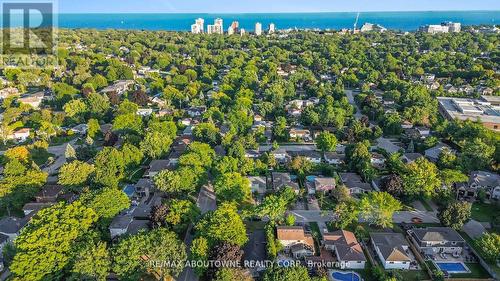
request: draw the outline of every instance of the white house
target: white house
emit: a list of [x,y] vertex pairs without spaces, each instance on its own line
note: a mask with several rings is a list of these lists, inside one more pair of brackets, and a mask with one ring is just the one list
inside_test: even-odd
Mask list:
[[403,235],[399,233],[384,233],[379,232],[375,233],[370,234],[371,239],[370,240],[373,247],[377,255],[385,269],[402,269],[407,270],[410,268],[410,264],[412,260],[410,257],[409,252],[410,251],[409,246]]
[[29,138],[30,134],[30,129],[28,128],[23,128],[16,131],[7,138],[15,140],[19,142],[24,142]]

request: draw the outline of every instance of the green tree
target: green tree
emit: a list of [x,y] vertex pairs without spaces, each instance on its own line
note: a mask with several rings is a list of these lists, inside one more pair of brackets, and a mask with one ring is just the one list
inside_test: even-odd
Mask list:
[[250,181],[239,173],[230,173],[226,174],[223,174],[217,177],[214,183],[214,190],[217,196],[217,199],[221,201],[228,201],[239,204],[243,203],[251,198]]
[[345,229],[353,224],[358,222],[360,211],[358,206],[355,201],[349,200],[351,201],[347,201],[341,202],[335,206],[335,210],[334,210],[337,217],[334,223],[337,228],[341,229]]
[[[112,269],[120,278],[120,280],[138,280],[143,276],[149,273],[157,273],[161,278],[176,277],[183,269],[185,261],[187,257],[184,244],[177,238],[176,234],[167,230],[162,228],[158,228],[148,232],[141,232],[137,235],[129,236],[121,240],[113,249],[112,254],[113,260]],[[168,261],[175,262],[176,266],[162,267],[153,267],[148,261]]]
[[127,114],[117,115],[113,121],[113,130],[115,131],[119,131],[125,133],[130,133],[141,134],[143,128],[142,117],[134,113],[131,113]]
[[388,193],[386,192],[371,192],[362,198],[359,204],[360,213],[361,217],[370,223],[384,228],[388,227],[392,227],[393,221],[393,216],[394,212],[401,210],[402,204]]
[[460,163],[463,170],[468,172],[475,170],[481,170],[487,168],[491,165],[495,149],[496,148],[485,143],[481,139],[477,138],[472,141],[467,141],[464,146],[462,153],[460,156]]
[[462,202],[456,201],[450,203],[446,206],[440,209],[438,213],[438,217],[441,223],[446,226],[450,227],[456,230],[460,230],[465,223],[470,219],[471,215],[471,207],[472,205],[468,202]]
[[279,281],[283,280],[292,281],[311,281],[311,277],[309,275],[307,268],[300,266],[282,267],[275,265],[269,268],[265,271],[262,281]]
[[264,218],[268,218],[272,222],[276,222],[283,219],[289,203],[284,196],[272,194],[265,197],[262,203],[256,208],[255,212],[259,217]]
[[169,203],[169,210],[167,214],[165,219],[167,223],[173,226],[184,226],[196,220],[200,215],[200,211],[198,207],[192,202],[188,200],[184,200],[172,199]]
[[130,200],[126,194],[122,190],[115,188],[107,187],[100,190],[91,193],[86,195],[82,195],[81,199],[88,207],[93,209],[100,219],[111,220],[122,211],[130,207]]
[[87,136],[91,138],[92,139],[94,139],[98,132],[100,132],[100,126],[98,120],[94,119],[89,119],[88,123],[87,124],[88,127],[87,132]]
[[166,154],[169,150],[172,143],[172,139],[167,136],[163,135],[159,132],[154,131],[152,132],[148,132],[143,139],[140,144],[141,149],[145,155],[153,159],[158,159]]
[[496,233],[485,233],[479,238],[474,241],[475,245],[481,250],[482,257],[486,259],[489,262],[495,264],[500,258],[500,235]]
[[81,250],[75,258],[75,260],[71,270],[72,275],[70,279],[73,280],[90,280],[105,281],[110,272],[111,266],[111,259],[105,242],[99,242],[96,244],[87,245],[82,251]]
[[84,186],[89,182],[90,178],[94,171],[94,166],[84,162],[78,161],[74,161],[64,164],[60,169],[58,179],[58,183],[65,186],[74,187],[80,187]]
[[331,151],[336,151],[336,149],[338,141],[334,134],[333,134],[329,132],[325,131],[321,133],[320,133],[316,140],[318,149],[319,149],[324,152]]
[[219,242],[227,242],[235,245],[242,246],[248,241],[246,234],[246,229],[242,219],[238,213],[235,205],[230,203],[222,203],[215,211],[207,213],[196,225],[195,229],[197,230],[198,236],[206,238],[211,246]]
[[427,197],[431,197],[436,195],[438,190],[441,186],[441,181],[438,174],[438,169],[433,163],[422,157],[421,157],[411,163],[407,164],[406,168],[406,172],[402,176],[404,192],[405,195],[411,197],[422,195]]
[[15,241],[17,252],[11,265],[10,270],[14,276],[20,280],[50,280],[71,262],[73,248],[77,240],[83,237],[97,219],[96,213],[90,208],[84,206],[77,201],[69,205],[60,203],[52,207],[41,210],[31,221],[25,228]]
[[[196,237],[192,242],[190,249],[191,250],[190,255],[190,260],[196,261],[199,262],[205,262],[208,258],[208,254],[209,248],[208,241],[206,238],[202,237]],[[194,269],[197,275],[201,276],[206,269],[206,268],[202,266],[200,267],[195,267]]]

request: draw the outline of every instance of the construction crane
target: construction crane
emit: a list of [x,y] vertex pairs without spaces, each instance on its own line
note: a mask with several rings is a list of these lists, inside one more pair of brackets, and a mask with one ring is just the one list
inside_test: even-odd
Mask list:
[[356,18],[355,23],[354,21],[354,26],[353,33],[355,33],[357,29],[358,19],[359,21],[360,12],[358,12]]

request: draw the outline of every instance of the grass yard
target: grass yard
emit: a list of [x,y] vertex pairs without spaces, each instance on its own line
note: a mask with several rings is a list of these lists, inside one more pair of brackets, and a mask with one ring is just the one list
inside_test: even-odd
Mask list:
[[[474,242],[465,232],[459,231],[460,234],[464,239],[470,247],[474,248],[479,255],[482,255],[482,253],[481,249],[477,248],[473,242]],[[491,268],[497,275],[498,276],[500,276],[500,267],[496,264],[492,263],[488,263]],[[471,274],[480,274],[480,272],[479,270],[475,271],[476,267],[475,269],[474,266],[471,267],[473,268],[470,268],[472,272]],[[483,270],[484,270],[478,263],[477,265]],[[469,264],[471,265],[475,265],[473,264]],[[469,266],[469,265],[468,263],[467,266]]]
[[500,207],[494,204],[476,203],[475,202],[472,206],[472,219],[476,220],[480,222],[493,222],[494,217],[500,215]]

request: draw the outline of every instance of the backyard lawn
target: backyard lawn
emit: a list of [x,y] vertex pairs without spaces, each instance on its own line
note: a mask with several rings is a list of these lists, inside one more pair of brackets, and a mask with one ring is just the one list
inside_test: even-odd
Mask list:
[[489,222],[491,223],[496,216],[500,216],[500,208],[496,205],[492,204],[478,203],[474,203],[472,206],[472,219],[476,220],[480,222]]

